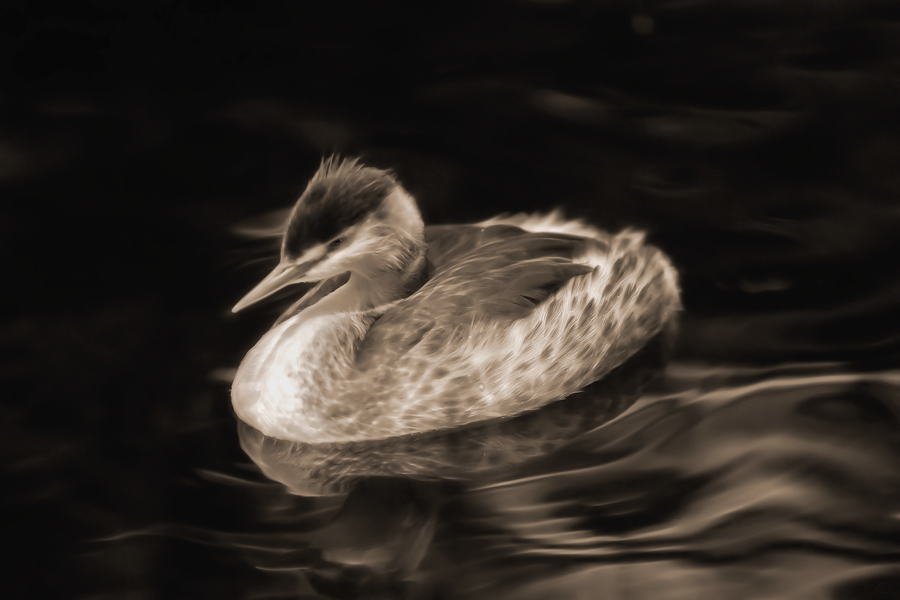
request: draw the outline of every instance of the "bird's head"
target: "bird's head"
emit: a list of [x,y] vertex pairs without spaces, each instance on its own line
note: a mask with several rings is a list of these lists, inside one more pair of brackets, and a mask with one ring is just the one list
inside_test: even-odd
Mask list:
[[348,272],[366,278],[377,278],[391,271],[400,271],[410,267],[424,252],[424,225],[414,200],[400,185],[390,172],[361,165],[357,160],[332,157],[323,161],[291,212],[286,225],[278,266],[231,309],[236,312],[291,284],[320,281]]

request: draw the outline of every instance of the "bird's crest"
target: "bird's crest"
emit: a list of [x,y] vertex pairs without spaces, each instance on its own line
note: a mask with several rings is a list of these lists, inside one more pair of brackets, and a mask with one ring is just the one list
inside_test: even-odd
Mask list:
[[384,199],[397,187],[398,183],[393,174],[388,171],[362,165],[357,158],[343,158],[335,155],[322,160],[319,168],[291,212],[287,225],[283,245],[283,254],[289,257],[297,256],[313,245],[326,242],[360,221],[379,207]]

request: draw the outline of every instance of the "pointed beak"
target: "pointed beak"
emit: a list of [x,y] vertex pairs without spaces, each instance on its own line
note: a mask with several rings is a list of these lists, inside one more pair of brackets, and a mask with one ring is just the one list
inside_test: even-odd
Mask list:
[[237,312],[267,297],[289,285],[305,281],[304,277],[309,270],[317,261],[313,260],[298,264],[288,263],[283,261],[232,308],[232,312]]

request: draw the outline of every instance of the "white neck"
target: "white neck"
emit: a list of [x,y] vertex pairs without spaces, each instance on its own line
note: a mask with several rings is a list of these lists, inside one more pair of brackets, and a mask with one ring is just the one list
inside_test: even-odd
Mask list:
[[367,310],[388,304],[406,296],[414,290],[422,275],[425,265],[426,247],[424,237],[424,225],[415,203],[411,196],[398,186],[383,202],[378,211],[361,227],[379,242],[351,267],[351,280],[341,289],[348,297],[353,296],[355,303],[348,300],[333,305],[350,310]]
[[401,187],[397,186],[385,199],[382,204],[381,209],[395,226],[399,230],[406,234],[406,236],[424,244],[424,224],[414,199]]
[[345,379],[353,369],[357,346],[377,316],[376,312],[360,310],[360,279],[352,275],[350,281],[315,304],[281,323],[266,333],[244,358],[236,374],[232,390],[233,406],[241,419],[269,435],[290,439],[298,434],[293,428],[309,428],[300,432],[304,437],[313,437],[326,423],[329,401],[327,392],[332,381]]
[[367,259],[354,262],[348,282],[315,304],[277,325],[264,336],[246,356],[236,375],[233,388],[233,404],[241,419],[266,433],[288,439],[299,434],[295,431],[289,434],[285,424],[300,423],[309,428],[309,437],[321,436],[317,429],[323,427],[329,401],[327,392],[332,381],[344,381],[354,369],[356,349],[374,320],[394,302],[409,295],[420,283],[425,264],[424,226],[413,199],[399,186],[386,198],[378,212],[366,226],[384,244],[367,255]]
[[345,313],[353,313],[364,312],[376,307],[388,304],[396,299],[392,297],[395,287],[392,281],[375,281],[352,272],[348,282],[315,304],[301,312],[301,320],[307,320],[315,317]]

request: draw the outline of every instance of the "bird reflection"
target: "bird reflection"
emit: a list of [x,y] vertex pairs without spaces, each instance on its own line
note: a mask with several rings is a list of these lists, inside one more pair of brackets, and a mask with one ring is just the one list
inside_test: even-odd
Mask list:
[[[235,551],[279,580],[279,594],[253,597],[465,599],[618,598],[889,598],[900,581],[896,566],[900,551],[900,476],[900,371],[856,372],[847,365],[802,363],[760,367],[675,363],[667,366],[666,375],[621,414],[560,445],[559,449],[475,482],[420,481],[412,477],[360,477],[346,497],[303,498],[284,494],[279,486],[221,477],[219,485],[240,486],[260,509],[257,532],[233,533],[176,525],[117,536],[161,534]],[[665,355],[652,359],[653,342],[602,381],[611,389],[627,389],[625,373],[631,369],[637,385]],[[298,450],[289,460],[301,461],[311,446],[256,435],[248,439]],[[536,437],[537,423],[553,423],[554,419],[528,421],[518,417],[504,422],[521,424],[520,433]],[[465,457],[465,443],[449,444],[439,460],[448,463]],[[531,414],[557,410],[579,398],[578,394]],[[472,440],[490,438],[488,427],[472,432]],[[372,463],[388,462],[382,452]],[[477,465],[475,449],[468,458]]]
[[389,172],[361,165],[357,160],[326,159],[293,209],[285,227],[279,265],[234,307],[235,312],[297,282],[316,283],[247,354],[236,373],[231,396],[238,418],[265,436],[307,444],[352,444],[455,428],[532,411],[584,389],[633,356],[672,322],[681,306],[675,271],[661,252],[643,243],[643,235],[629,230],[614,236],[576,221],[564,221],[555,216],[501,218],[474,225],[424,227],[415,202]]
[[351,491],[356,483],[370,477],[407,477],[425,481],[444,480],[487,481],[535,458],[544,456],[570,442],[573,437],[590,430],[614,418],[631,405],[645,387],[661,373],[674,338],[675,328],[672,324],[636,354],[601,380],[593,383],[580,393],[525,414],[505,419],[495,419],[472,426],[385,439],[343,443],[313,444],[276,439],[242,422],[238,422],[241,447],[269,478],[282,483],[293,493],[306,496],[339,494]]
[[[348,493],[340,511],[325,524],[297,536],[298,549],[255,561],[264,570],[301,573],[316,590],[342,598],[378,591],[389,597],[419,597],[409,591],[385,590],[385,586],[437,585],[448,569],[432,542],[442,509],[464,487],[453,487],[454,481],[469,485],[488,484],[514,476],[516,468],[567,446],[577,436],[611,420],[630,407],[648,384],[660,376],[671,349],[675,328],[671,324],[640,351],[601,380],[569,398],[548,405],[530,413],[468,427],[365,442],[316,444],[288,441],[267,436],[243,422],[238,425],[242,447],[268,477],[287,486],[295,494],[310,496]],[[415,574],[423,569],[429,576],[417,578]]]

